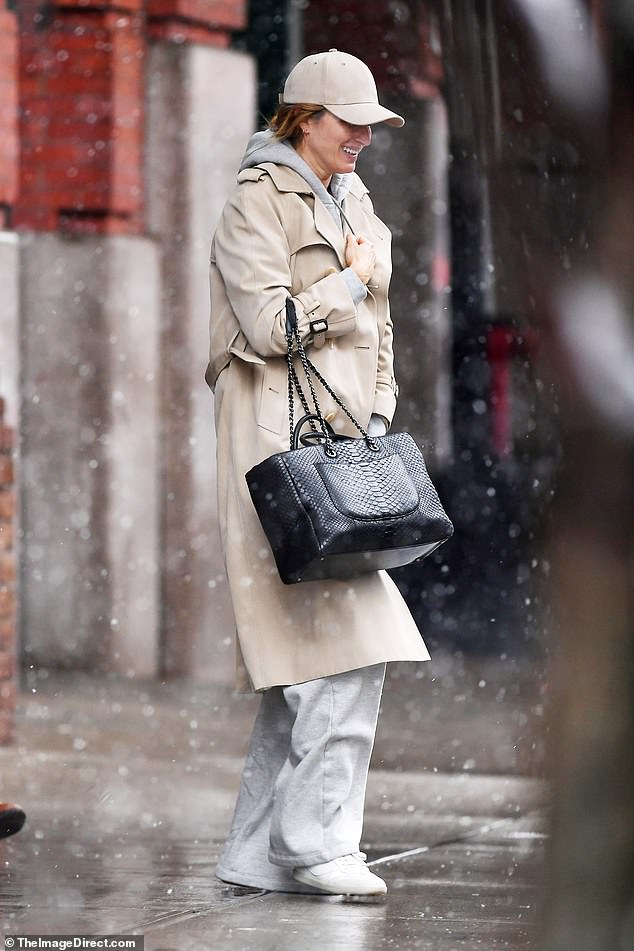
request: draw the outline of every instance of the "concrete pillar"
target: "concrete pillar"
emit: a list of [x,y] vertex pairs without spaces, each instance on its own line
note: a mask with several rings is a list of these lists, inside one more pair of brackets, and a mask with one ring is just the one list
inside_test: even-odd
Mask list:
[[13,725],[16,700],[16,660],[18,656],[19,596],[16,565],[19,533],[18,512],[18,485],[19,461],[17,457],[17,432],[19,424],[19,297],[18,286],[19,252],[17,235],[12,232],[0,231],[0,339],[0,745],[11,741],[13,734]]
[[148,239],[133,237],[94,237],[69,240],[55,234],[31,234],[22,240],[22,373],[24,378],[22,420],[22,630],[26,660],[46,665],[99,668],[147,676],[157,673],[159,604],[156,556],[158,548],[158,346],[159,272],[157,247]]
[[5,401],[0,396],[0,746],[12,741],[16,695],[15,673],[18,593],[16,583],[16,512],[15,469],[13,463],[15,430],[5,423]]
[[208,287],[208,260],[211,235],[236,176],[239,161],[253,127],[255,80],[252,61],[249,56],[213,46],[157,41],[150,47],[148,59],[148,98],[146,106],[146,137],[147,227],[161,245],[163,286],[161,351],[162,485],[164,508],[162,523],[162,582],[164,662],[166,673],[190,673],[201,678],[231,681],[234,667],[233,622],[217,525],[213,397],[203,381],[208,349],[209,292]]
[[13,232],[0,231],[0,285],[2,289],[0,296],[0,395],[5,401],[5,419],[7,424],[15,428],[19,421],[19,381],[18,282],[19,255],[17,235]]

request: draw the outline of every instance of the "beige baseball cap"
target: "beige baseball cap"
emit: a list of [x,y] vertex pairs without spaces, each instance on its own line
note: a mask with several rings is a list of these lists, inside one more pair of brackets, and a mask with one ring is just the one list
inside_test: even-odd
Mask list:
[[404,126],[404,118],[379,104],[375,81],[369,68],[357,57],[333,48],[325,52],[312,54],[302,59],[291,71],[286,81],[280,101],[287,104],[300,103],[321,105],[338,118],[355,125],[366,125],[383,122],[398,127]]

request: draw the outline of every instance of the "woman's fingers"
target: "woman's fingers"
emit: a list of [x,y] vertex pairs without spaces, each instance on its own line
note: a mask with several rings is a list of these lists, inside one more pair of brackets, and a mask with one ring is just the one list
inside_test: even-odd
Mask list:
[[376,252],[373,243],[362,235],[354,236],[349,234],[346,238],[345,257],[346,263],[358,276],[363,283],[367,284],[373,272],[376,260]]

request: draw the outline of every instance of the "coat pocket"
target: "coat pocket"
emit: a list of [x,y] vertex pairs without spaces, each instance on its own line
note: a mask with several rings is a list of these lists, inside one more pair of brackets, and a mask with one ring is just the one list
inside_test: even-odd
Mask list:
[[259,409],[257,422],[259,426],[278,435],[282,433],[284,426],[288,426],[288,405],[286,369],[286,365],[277,366],[273,363],[267,363],[262,369],[262,379]]
[[230,346],[228,352],[232,355],[248,363],[260,365],[264,365],[265,361],[255,353],[234,346]]

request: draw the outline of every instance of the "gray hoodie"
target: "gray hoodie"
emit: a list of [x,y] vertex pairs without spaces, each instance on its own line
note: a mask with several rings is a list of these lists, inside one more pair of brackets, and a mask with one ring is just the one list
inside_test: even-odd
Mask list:
[[[267,162],[289,167],[298,173],[305,181],[324,205],[339,227],[343,228],[342,212],[336,203],[341,204],[349,191],[352,181],[351,173],[332,175],[330,188],[326,189],[315,173],[296,151],[290,143],[276,139],[271,129],[254,133],[249,141],[239,171]],[[351,268],[345,268],[341,274],[356,305],[366,298],[367,288]]]

